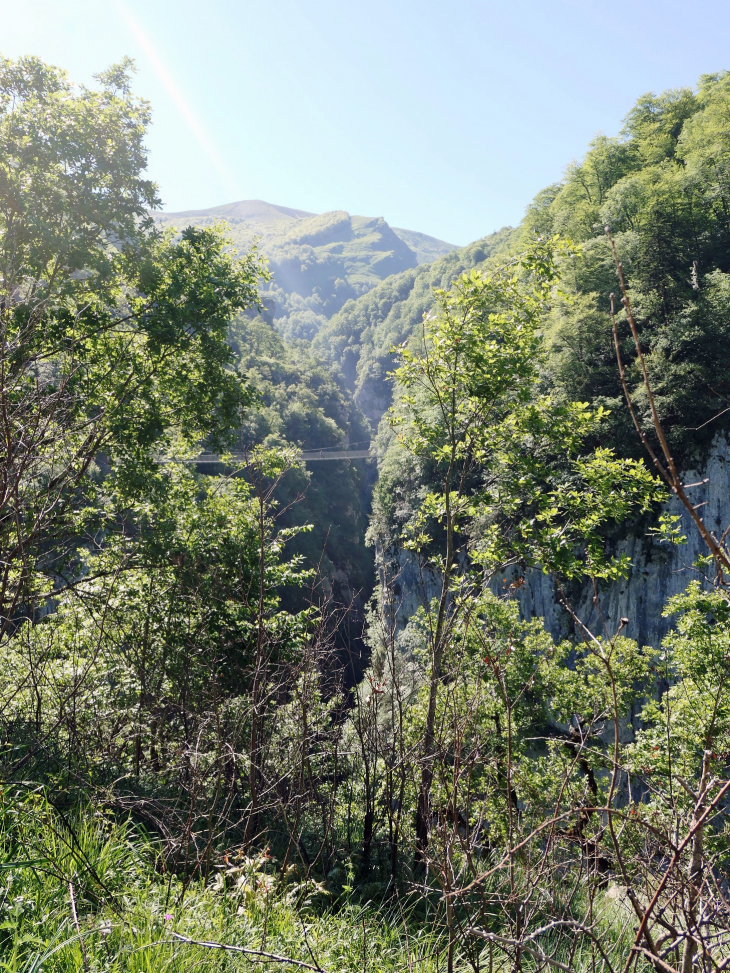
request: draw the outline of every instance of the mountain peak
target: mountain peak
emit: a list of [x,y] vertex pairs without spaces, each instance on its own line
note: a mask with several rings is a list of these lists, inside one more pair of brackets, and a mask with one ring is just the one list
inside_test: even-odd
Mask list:
[[316,214],[307,211],[271,204],[262,200],[241,200],[230,203],[204,209],[190,210],[158,214],[166,219],[211,217],[216,218],[241,220],[268,225],[295,221],[312,217]]
[[432,261],[457,248],[419,232],[393,229],[384,218],[352,215],[341,209],[318,214],[268,203],[262,200],[241,200],[211,208],[152,214],[160,225],[181,228],[187,225],[209,226],[220,220],[227,222],[231,239],[242,253],[256,240],[261,251],[269,260],[274,279],[262,288],[261,293],[270,320],[285,337],[312,338],[323,324],[349,300],[358,298],[387,277]]

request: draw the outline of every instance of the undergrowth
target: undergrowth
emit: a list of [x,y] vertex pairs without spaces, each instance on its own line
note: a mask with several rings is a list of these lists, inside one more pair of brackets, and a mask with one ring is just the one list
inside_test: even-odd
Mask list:
[[[438,913],[423,915],[424,896],[419,894],[417,911],[398,896],[386,907],[360,902],[350,884],[336,900],[323,885],[287,868],[285,875],[267,851],[255,857],[227,854],[207,877],[192,879],[166,871],[161,846],[130,821],[121,822],[103,810],[89,809],[68,815],[51,806],[41,790],[9,791],[0,792],[0,973],[68,973],[81,970],[138,973],[252,969],[314,970],[318,973],[365,973],[369,970],[433,973],[446,968],[446,938]],[[456,959],[455,970],[506,970],[503,956],[490,958],[488,944]],[[574,969],[589,968],[591,961],[578,950],[571,956],[554,955]],[[541,969],[540,961],[525,954],[522,969]],[[607,939],[614,939],[618,930],[608,918],[604,929]]]
[[[101,811],[88,811],[67,817],[52,808],[41,793],[19,794],[3,793],[0,823],[0,971],[63,973],[67,971],[195,971],[251,969],[252,964],[266,968],[303,969],[285,959],[325,971],[402,970],[436,971],[443,945],[436,934],[410,921],[405,911],[381,909],[346,898],[331,903],[323,887],[292,872],[283,877],[269,855],[225,861],[207,877],[186,882],[182,876],[166,874],[159,846],[129,822],[120,823]],[[271,955],[257,956],[214,947],[213,943]]]

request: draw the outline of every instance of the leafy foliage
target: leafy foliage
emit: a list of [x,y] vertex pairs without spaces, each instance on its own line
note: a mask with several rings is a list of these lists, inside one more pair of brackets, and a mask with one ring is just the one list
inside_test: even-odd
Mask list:
[[[583,160],[568,167],[563,180],[537,194],[518,229],[506,230],[381,284],[367,295],[344,306],[321,331],[315,342],[341,367],[359,405],[374,425],[389,407],[392,394],[385,377],[390,369],[390,349],[420,331],[422,316],[434,307],[433,287],[448,288],[461,273],[474,267],[485,273],[526,248],[535,237],[559,233],[582,245],[582,260],[569,259],[561,270],[569,300],[558,300],[543,320],[551,345],[544,376],[556,396],[606,408],[598,441],[625,455],[638,455],[641,448],[623,407],[608,316],[608,294],[616,288],[615,270],[603,229],[609,223],[622,254],[660,412],[678,459],[692,464],[727,420],[728,391],[725,387],[728,309],[726,305],[728,148],[727,119],[730,85],[727,74],[702,76],[696,92],[686,89],[642,97],[627,117],[621,136],[595,138]],[[652,432],[637,370],[629,374],[648,432]],[[622,339],[626,362],[634,362],[635,355],[626,326]]]
[[232,356],[225,339],[230,315],[257,302],[257,278],[265,272],[255,252],[236,263],[218,230],[190,230],[177,240],[159,234],[143,219],[144,205],[156,201],[154,186],[139,177],[146,160],[141,141],[148,118],[147,108],[131,96],[126,64],[102,74],[100,94],[73,88],[61,72],[31,58],[0,64],[0,140],[4,186],[0,200],[1,274],[0,320],[4,407],[2,415],[2,461],[5,471],[0,527],[3,562],[0,602],[4,623],[24,604],[28,611],[45,592],[63,568],[65,554],[109,518],[96,502],[98,463],[106,466],[121,500],[141,496],[155,472],[155,455],[207,439],[220,444],[251,394],[229,368]]
[[[247,412],[242,427],[243,443],[250,445],[260,443],[271,449],[293,444],[307,450],[345,449],[353,443],[365,448],[371,436],[366,421],[352,401],[340,377],[320,361],[305,342],[285,341],[260,317],[253,320],[241,317],[230,325],[229,341],[237,360],[238,372],[257,393],[258,404]],[[339,604],[349,605],[354,596],[368,597],[372,586],[372,560],[363,543],[368,511],[367,468],[363,462],[341,460],[294,467],[281,482],[276,493],[281,507],[280,522],[289,526],[313,525],[311,530],[301,533],[292,541],[290,550],[304,556],[308,565],[315,566]]]
[[424,315],[432,306],[434,289],[448,288],[459,274],[483,263],[486,257],[508,238],[509,233],[501,232],[458,251],[445,255],[431,264],[394,276],[376,287],[364,297],[347,303],[319,333],[313,343],[315,348],[340,367],[357,403],[375,427],[390,403],[391,391],[387,376],[392,366],[391,348],[401,344],[419,329]]
[[[712,379],[712,342],[725,340],[724,212],[727,76],[705,77],[698,90],[641,98],[619,140],[598,138],[560,184],[539,195],[521,228],[384,283],[343,310],[318,345],[347,365],[344,379],[299,342],[285,342],[254,309],[266,270],[255,250],[236,260],[220,230],[204,226],[163,234],[144,216],[156,190],[141,178],[147,108],[130,94],[127,63],[100,75],[100,91],[72,88],[60,72],[27,58],[0,64],[0,217],[3,288],[0,303],[0,621],[0,966],[9,969],[247,968],[252,961],[313,969],[545,969],[723,969],[730,949],[726,896],[730,646],[725,534],[712,551],[696,568],[717,571],[668,604],[678,624],[658,652],[625,638],[626,617],[593,632],[571,604],[571,584],[616,581],[630,566],[605,539],[608,526],[651,511],[664,494],[641,462],[611,449],[623,426],[604,406],[617,398],[600,320],[602,295],[613,273],[598,222],[611,219],[627,255],[651,376],[629,372],[643,424],[652,382],[674,445],[686,453],[689,425],[721,404],[723,389]],[[366,572],[361,552],[365,483],[356,467],[301,469],[297,449],[341,446],[367,438],[367,423],[345,391],[349,380],[377,419],[387,358],[383,340],[398,336],[395,394],[370,535],[377,545],[379,586],[369,612],[370,670],[345,693],[328,600],[312,592],[308,608],[287,596],[315,579],[308,566],[322,550],[330,593]],[[517,604],[528,567],[546,570],[574,621],[573,637],[559,644]],[[341,234],[386,230],[335,213],[318,217],[279,209],[302,246],[351,260]],[[242,451],[208,478],[187,463],[204,443],[220,450],[235,443]],[[683,541],[677,518],[667,514],[653,530],[663,541]],[[400,582],[409,574],[422,584],[417,610]],[[659,418],[649,420],[672,469]],[[355,905],[378,896],[387,913]]]
[[[0,916],[0,969],[5,973],[43,969],[64,973],[86,968],[107,971],[165,970],[176,973],[195,967],[203,971],[248,969],[256,959],[295,969],[296,965],[360,973],[363,963],[376,959],[380,969],[396,971],[415,956],[426,973],[438,970],[439,938],[412,923],[403,926],[396,914],[344,900],[337,909],[316,910],[315,902],[322,897],[316,883],[292,868],[281,878],[271,854],[216,859],[207,878],[190,883],[159,872],[160,845],[130,822],[119,822],[103,810],[90,808],[69,818],[50,805],[42,792],[18,793],[5,800],[0,818]],[[70,894],[74,901],[77,923],[72,918]]]

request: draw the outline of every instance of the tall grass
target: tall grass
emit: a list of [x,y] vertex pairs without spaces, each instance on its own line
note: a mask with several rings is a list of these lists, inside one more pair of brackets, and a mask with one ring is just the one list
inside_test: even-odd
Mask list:
[[[322,973],[365,973],[369,971],[429,973],[445,970],[446,939],[438,910],[428,914],[423,895],[414,896],[415,908],[396,902],[386,909],[360,903],[347,892],[334,903],[320,884],[306,881],[291,868],[284,877],[268,855],[222,861],[213,878],[191,882],[166,871],[160,847],[142,831],[97,809],[68,815],[50,806],[42,791],[0,791],[0,973],[66,973],[108,971],[116,973],[179,973],[253,969],[292,971],[309,968]],[[620,951],[628,926],[624,910],[607,896],[601,905],[605,941]],[[491,969],[495,973],[508,973],[508,958],[484,945],[480,955],[456,957],[455,970]],[[541,943],[546,952],[576,971],[593,969],[591,956],[548,939]],[[545,968],[543,963],[525,954],[521,964],[525,973]]]
[[436,933],[401,920],[397,914],[345,900],[332,907],[318,884],[301,882],[293,873],[284,882],[266,858],[230,863],[211,880],[185,884],[178,876],[166,874],[156,843],[126,823],[120,823],[98,810],[65,817],[51,807],[41,793],[4,792],[0,809],[0,971],[62,973],[82,970],[138,973],[250,969],[257,966],[293,971],[296,967],[265,956],[254,956],[185,941],[214,943],[295,960],[326,971],[400,970],[437,971],[443,944]]

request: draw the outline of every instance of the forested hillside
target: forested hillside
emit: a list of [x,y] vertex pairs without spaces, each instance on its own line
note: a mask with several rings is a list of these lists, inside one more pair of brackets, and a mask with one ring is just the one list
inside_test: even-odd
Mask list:
[[[224,207],[235,246],[208,212],[184,227],[161,228],[158,188],[145,177],[150,106],[133,93],[131,62],[113,65],[86,88],[37,58],[0,59],[0,969],[11,971],[297,970],[528,973],[721,973],[730,966],[730,527],[685,471],[710,456],[715,500],[728,494],[727,454],[716,439],[727,428],[730,333],[730,73],[703,77],[697,88],[641,97],[618,138],[598,137],[560,183],[537,195],[522,224],[420,265],[447,245],[340,212],[318,216],[261,203]],[[305,466],[300,449],[343,449],[367,440],[378,421],[379,474],[370,521],[368,467],[344,458]],[[523,600],[536,576],[572,624],[558,635]],[[650,570],[635,572],[642,546],[676,578],[672,598],[658,599]],[[650,611],[673,621],[661,645],[634,639],[637,614]],[[601,597],[630,585],[635,596],[603,612]],[[261,225],[270,264],[248,242]]]
[[462,272],[484,264],[485,259],[493,253],[502,251],[511,238],[511,230],[504,230],[467,247],[444,256],[432,263],[389,278],[357,301],[350,301],[321,328],[313,342],[313,348],[341,369],[358,405],[376,428],[391,400],[392,388],[387,377],[393,362],[392,349],[418,332],[424,315],[433,307],[433,288],[447,287]]
[[[494,268],[522,250],[537,235],[561,234],[582,245],[581,255],[563,269],[570,300],[561,301],[544,320],[551,343],[544,377],[559,394],[613,408],[604,431],[614,446],[629,451],[640,449],[625,409],[613,407],[623,401],[608,317],[609,293],[616,288],[615,268],[603,227],[611,226],[628,277],[661,417],[680,453],[706,441],[727,424],[727,415],[710,422],[728,402],[726,351],[730,318],[726,304],[728,261],[727,117],[730,89],[726,76],[705,76],[696,91],[680,90],[642,98],[628,115],[622,132],[618,137],[597,136],[582,161],[569,165],[563,181],[540,192],[529,207],[521,227],[489,237],[415,271],[407,271],[377,287],[365,297],[349,303],[321,330],[314,345],[341,366],[360,407],[376,423],[392,398],[386,376],[392,363],[391,348],[418,333],[423,315],[433,307],[433,287],[446,286],[465,270]],[[635,354],[625,326],[621,333],[632,385],[640,381],[633,365]]]
[[456,247],[415,231],[392,229],[384,219],[353,216],[341,210],[318,215],[254,200],[239,202],[205,210],[153,214],[159,225],[181,229],[188,225],[211,227],[223,221],[239,253],[245,253],[255,240],[270,264],[272,279],[262,287],[265,315],[284,337],[311,340],[323,324],[348,300],[366,293],[387,276],[433,260]]
[[[727,243],[725,119],[730,105],[730,87],[726,76],[706,76],[694,92],[683,90],[642,97],[628,116],[618,138],[596,137],[584,158],[568,167],[563,181],[537,194],[518,229],[503,232],[477,269],[493,274],[538,240],[558,236],[577,244],[569,257],[560,258],[561,291],[546,308],[539,321],[545,340],[539,371],[540,388],[560,402],[585,402],[603,414],[584,445],[609,447],[625,458],[646,456],[623,392],[610,315],[610,295],[614,291],[617,313],[621,308],[614,257],[606,230],[610,229],[621,259],[640,336],[637,347],[625,316],[619,315],[616,334],[637,421],[651,448],[662,454],[637,349],[641,348],[654,406],[677,468],[697,471],[700,480],[714,443],[729,427],[726,348],[730,337]],[[434,308],[435,292],[414,286],[406,273],[342,308],[316,340],[336,362],[348,362],[347,375],[358,401],[374,424],[392,402],[393,383],[385,377],[393,367],[392,345],[404,342],[417,349],[424,333],[419,319]],[[433,466],[404,460],[402,446],[387,421],[381,428],[382,458],[370,536],[384,549],[419,512],[419,497],[432,486]],[[646,535],[645,521],[626,518],[604,536],[629,543],[638,574],[646,585],[674,594],[674,584],[664,576],[666,549]],[[573,624],[569,616],[549,603],[560,599],[538,578],[523,593],[526,609],[550,615],[554,635]],[[441,271],[447,284],[470,265],[478,245],[454,253],[425,269],[431,277]],[[603,606],[618,620],[619,585],[599,584]],[[666,631],[667,624],[636,617],[626,622],[629,633]],[[413,575],[399,584],[407,591],[408,614],[419,601],[413,589],[422,586]],[[715,506],[703,511],[717,528],[726,514]],[[588,605],[595,594],[592,588],[572,597]],[[632,595],[642,601],[642,584],[629,578]],[[708,496],[695,492],[695,502],[706,508]],[[687,570],[679,556],[672,570]],[[482,489],[479,478],[471,488]]]

